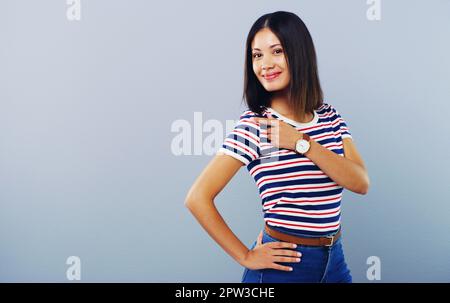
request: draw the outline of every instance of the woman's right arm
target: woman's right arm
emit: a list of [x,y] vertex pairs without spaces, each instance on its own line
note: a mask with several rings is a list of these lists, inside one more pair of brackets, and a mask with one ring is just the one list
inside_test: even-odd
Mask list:
[[216,154],[196,180],[190,189],[185,200],[185,204],[201,225],[214,240],[232,257],[241,265],[251,269],[270,268],[289,271],[289,267],[280,265],[273,262],[296,262],[297,253],[292,250],[294,244],[285,242],[272,242],[261,245],[261,232],[258,238],[258,242],[253,250],[249,250],[236,236],[227,225],[214,204],[214,199],[223,189],[242,166],[242,162],[228,155],[222,154]]

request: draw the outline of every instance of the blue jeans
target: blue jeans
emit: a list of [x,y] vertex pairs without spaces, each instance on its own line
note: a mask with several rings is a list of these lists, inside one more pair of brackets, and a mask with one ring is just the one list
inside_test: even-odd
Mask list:
[[[294,271],[283,271],[270,268],[255,270],[245,268],[242,278],[242,283],[330,283],[352,283],[352,277],[345,261],[341,241],[342,235],[331,247],[322,247],[299,245],[294,249],[302,253],[301,262],[293,263],[280,262],[279,264],[292,267]],[[280,242],[280,240],[273,238],[263,230],[263,234],[262,243],[275,242]],[[252,250],[256,245],[256,240],[251,247]]]

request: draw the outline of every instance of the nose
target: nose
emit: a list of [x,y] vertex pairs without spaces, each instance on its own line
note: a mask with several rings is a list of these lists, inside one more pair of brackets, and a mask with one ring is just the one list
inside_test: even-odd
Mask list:
[[272,60],[269,58],[268,57],[270,56],[264,56],[266,57],[262,59],[261,66],[262,70],[265,71],[273,68],[274,67],[273,64]]

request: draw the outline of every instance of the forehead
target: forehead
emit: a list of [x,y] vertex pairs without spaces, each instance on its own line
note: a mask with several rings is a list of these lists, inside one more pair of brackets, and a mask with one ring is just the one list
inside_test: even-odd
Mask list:
[[268,28],[264,28],[259,31],[256,34],[251,44],[251,49],[256,48],[263,49],[267,48],[267,50],[271,46],[275,44],[281,44],[279,40],[275,34],[269,29]]

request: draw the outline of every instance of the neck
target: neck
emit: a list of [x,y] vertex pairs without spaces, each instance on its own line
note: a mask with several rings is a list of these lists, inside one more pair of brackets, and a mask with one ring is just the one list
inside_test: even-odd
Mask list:
[[313,118],[313,113],[300,113],[297,115],[295,115],[292,108],[289,104],[287,94],[285,91],[278,92],[278,91],[273,94],[271,99],[271,103],[270,107],[284,116],[290,119],[301,123],[305,123],[310,122]]

